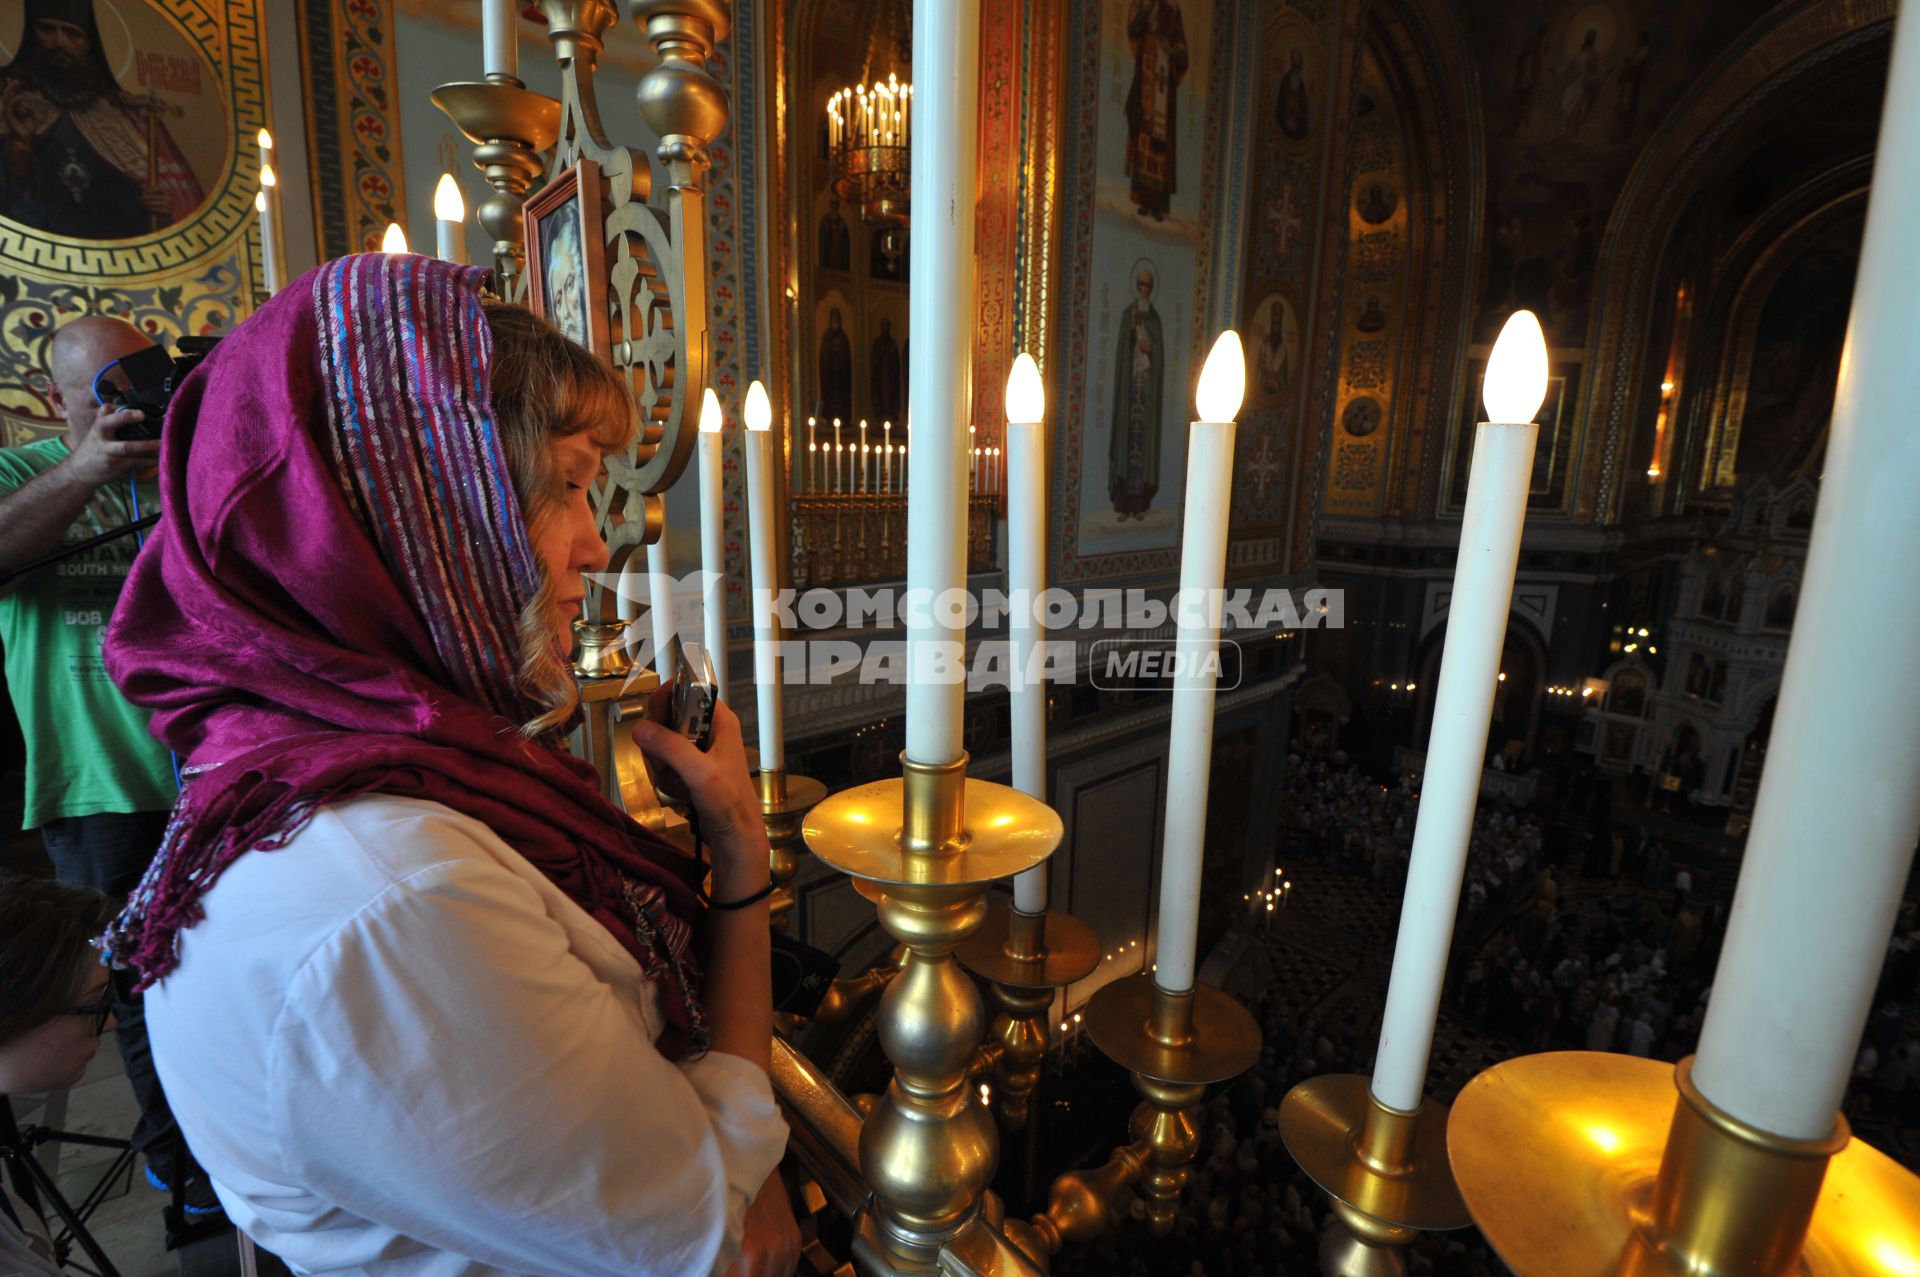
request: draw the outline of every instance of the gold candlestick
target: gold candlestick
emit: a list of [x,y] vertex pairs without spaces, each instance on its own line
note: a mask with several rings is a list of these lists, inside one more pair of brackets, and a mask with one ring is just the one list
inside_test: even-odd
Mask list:
[[856,1248],[888,1272],[934,1272],[942,1249],[982,1236],[975,1228],[982,1196],[998,1156],[997,1129],[969,1086],[968,1075],[985,1024],[979,995],[953,958],[954,949],[985,920],[987,885],[1042,863],[1058,844],[1063,828],[1053,809],[1011,788],[967,779],[965,755],[952,764],[931,767],[903,759],[903,778],[854,787],[819,803],[805,819],[803,835],[816,858],[860,880],[888,931],[907,948],[903,968],[882,996],[877,1034],[896,1076],[862,1126],[858,1161],[874,1195],[874,1207],[860,1219]]
[[522,276],[525,193],[543,169],[542,153],[553,146],[558,135],[561,107],[558,101],[526,89],[518,79],[495,74],[480,82],[459,82],[442,85],[431,92],[431,99],[475,146],[473,161],[494,192],[479,203],[474,215],[492,240],[496,271],[496,290],[503,298],[516,296]]
[[991,908],[986,922],[960,945],[956,955],[963,966],[990,982],[990,991],[998,1012],[988,1032],[989,1043],[998,1045],[991,1067],[993,1106],[1003,1126],[1010,1130],[1022,1130],[1031,1115],[1031,1104],[1049,1045],[1049,1012],[1056,989],[1067,987],[1091,974],[1100,960],[1099,942],[1089,928],[1061,910],[1030,916],[997,904]]
[[1104,1054],[1134,1074],[1134,1086],[1146,1101],[1135,1110],[1129,1127],[1133,1139],[1151,1148],[1142,1186],[1153,1234],[1166,1237],[1172,1230],[1200,1139],[1193,1113],[1209,1086],[1243,1073],[1259,1056],[1261,1036],[1257,1023],[1237,1001],[1209,985],[1197,984],[1193,990],[1175,993],[1160,989],[1146,972],[1105,985],[1089,1001],[1083,1014],[1089,1037]]
[[1357,1075],[1325,1075],[1297,1085],[1285,1096],[1280,1109],[1281,1133],[1291,1156],[1331,1199],[1341,1225],[1322,1243],[1322,1271],[1329,1277],[1382,1277],[1407,1271],[1402,1250],[1418,1232],[1457,1229],[1472,1223],[1446,1160],[1447,1107],[1429,1098],[1415,1113],[1384,1107],[1371,1095],[1369,1078]]
[[794,903],[792,885],[797,873],[798,855],[806,850],[799,836],[804,816],[827,795],[825,785],[814,778],[790,774],[780,769],[763,769],[756,772],[761,799],[763,820],[770,847],[770,870],[775,890],[770,905],[772,924],[783,931],[789,927]]
[[1920,1271],[1920,1178],[1850,1135],[1843,1117],[1825,1140],[1794,1140],[1754,1129],[1717,1108],[1691,1085],[1689,1058],[1676,1067],[1636,1057],[1592,1052],[1555,1052],[1512,1059],[1476,1076],[1455,1100],[1447,1146],[1466,1207],[1499,1256],[1520,1277],[1602,1274],[1636,1277],[1837,1277],[1844,1274],[1904,1275]]

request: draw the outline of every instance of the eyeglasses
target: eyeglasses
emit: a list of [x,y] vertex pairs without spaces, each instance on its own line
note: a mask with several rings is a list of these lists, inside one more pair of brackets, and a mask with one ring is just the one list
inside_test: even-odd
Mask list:
[[55,1014],[62,1016],[92,1016],[91,1035],[97,1037],[104,1033],[108,1020],[113,1016],[114,1008],[111,990],[107,989],[102,991],[99,1001],[91,1004],[65,1008]]

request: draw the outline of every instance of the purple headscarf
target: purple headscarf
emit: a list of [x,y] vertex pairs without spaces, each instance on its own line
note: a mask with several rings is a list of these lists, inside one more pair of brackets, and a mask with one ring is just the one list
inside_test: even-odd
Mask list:
[[417,256],[370,254],[337,259],[295,281],[225,339],[175,396],[162,440],[161,483],[165,517],[135,562],[104,643],[109,673],[132,703],[154,710],[151,732],[185,760],[183,793],[156,860],[107,938],[108,956],[157,982],[177,964],[178,933],[203,917],[199,899],[238,855],[280,848],[322,805],[373,792],[435,800],[485,823],[612,932],[660,986],[669,1057],[706,1042],[691,946],[701,865],[604,801],[593,767],[563,751],[557,734],[529,741],[517,727],[541,711],[518,685],[518,617],[542,582],[490,411],[491,333],[481,306],[482,271]]

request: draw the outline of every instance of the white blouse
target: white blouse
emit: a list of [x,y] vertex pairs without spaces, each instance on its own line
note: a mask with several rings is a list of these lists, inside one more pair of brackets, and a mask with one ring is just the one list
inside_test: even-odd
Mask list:
[[494,1273],[682,1277],[723,1271],[738,1251],[746,1208],[782,1155],[787,1134],[765,1073],[745,1059],[717,1052],[672,1064],[653,1045],[665,1022],[636,962],[604,929],[486,826],[437,803],[375,794],[325,808],[281,850],[242,855],[204,897],[205,920],[181,935],[182,964],[146,996],[148,1027],[161,1080],[184,1132],[233,1221],[297,1272],[459,1277]]

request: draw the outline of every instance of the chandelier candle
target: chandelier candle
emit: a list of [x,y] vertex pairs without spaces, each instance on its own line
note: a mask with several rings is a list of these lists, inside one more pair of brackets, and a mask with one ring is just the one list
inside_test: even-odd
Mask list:
[[1371,1091],[1378,1103],[1404,1114],[1419,1110],[1464,870],[1511,602],[1538,429],[1533,422],[1548,386],[1545,340],[1535,315],[1522,309],[1509,318],[1488,361],[1484,393],[1490,421],[1478,424],[1411,856]]
[[[704,391],[697,443],[698,450],[703,591],[703,640],[721,696],[725,700],[727,680],[725,622],[726,571],[723,514],[724,416],[711,386]],[[757,394],[764,408],[765,389],[757,379],[750,387],[746,401],[748,413],[754,411]]]
[[[1015,360],[1006,388],[1007,433],[1010,452],[1008,501],[1008,587],[1016,606],[1010,617],[1012,780],[1015,788],[1041,801],[1046,801],[1046,683],[1032,675],[1033,658],[1043,634],[1037,600],[1046,586],[1045,559],[1046,465],[1044,388],[1035,360],[1024,351]],[[1041,915],[1048,909],[1048,866],[1043,863],[1014,877],[1015,908],[1020,914]]]
[[[1780,1136],[1812,1140],[1829,1135],[1848,1082],[1920,829],[1920,722],[1869,672],[1911,670],[1920,659],[1920,505],[1912,501],[1912,477],[1920,467],[1920,435],[1913,430],[1912,405],[1920,399],[1920,367],[1911,344],[1920,313],[1910,281],[1920,275],[1920,253],[1908,212],[1920,201],[1920,14],[1910,8],[1895,25],[1892,61],[1859,266],[1799,605],[1740,877],[1692,1077],[1702,1095],[1734,1118]],[[1870,795],[1866,801],[1835,803],[1836,794]]]
[[434,198],[434,211],[436,222],[436,253],[443,260],[465,264],[467,255],[465,218],[466,210],[458,185],[450,173],[443,173],[436,187]]
[[1166,993],[1185,993],[1193,989],[1211,751],[1236,422],[1245,386],[1244,354],[1238,334],[1229,328],[1217,339],[1202,371],[1196,397],[1199,417],[1189,428],[1179,590],[1175,600],[1177,654],[1170,722],[1168,794],[1165,818],[1154,983]]
[[775,547],[774,454],[770,403],[757,380],[747,398],[745,447],[748,492],[750,581],[753,591],[754,663],[761,772],[784,772],[784,734],[778,646],[781,637],[773,603],[780,586]]
[[970,307],[961,302],[974,296],[979,22],[977,0],[916,0],[912,30],[926,34],[914,42],[913,94],[920,118],[911,158],[915,242],[910,261],[910,419],[922,427],[922,455],[909,476],[906,757],[916,763],[940,767],[962,758],[964,681],[950,676],[964,658],[964,614],[944,615],[934,606],[942,592],[965,588],[967,495],[965,457],[971,351]]

